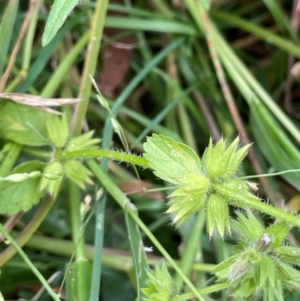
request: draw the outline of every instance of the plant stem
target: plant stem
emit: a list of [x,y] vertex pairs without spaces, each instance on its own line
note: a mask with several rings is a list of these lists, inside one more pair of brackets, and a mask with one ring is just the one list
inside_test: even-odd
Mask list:
[[[26,247],[46,252],[52,254],[64,256],[70,258],[74,252],[75,246],[73,241],[68,241],[68,240],[49,237],[37,234],[34,234],[26,243]],[[132,255],[130,251],[122,251],[115,249],[103,248],[102,259],[102,263],[106,266],[119,271],[127,272],[132,270]],[[193,271],[197,272],[206,273],[212,273],[216,265],[212,264],[198,263],[193,263]],[[95,247],[91,245],[86,244],[85,247],[87,258],[92,261],[94,258]],[[160,264],[163,258],[158,256],[148,255],[148,261],[150,265]],[[10,231],[11,235],[14,237],[20,234],[16,231]],[[170,264],[166,263],[169,268]]]
[[[281,209],[277,208],[260,201],[257,197],[253,195],[252,197],[246,198],[242,195],[238,195],[233,191],[229,194],[228,189],[216,184],[214,185],[214,189],[224,195],[228,194],[228,198],[231,198],[233,194],[238,200],[246,205],[254,208],[264,213],[266,213],[274,217],[282,219],[300,228],[300,221],[297,216],[296,216],[291,213],[282,211]],[[107,158],[140,166],[144,168],[149,168],[147,160],[143,158],[136,155],[128,154],[121,153],[116,151],[106,150],[100,149],[102,150],[90,150],[78,151],[62,153],[57,153],[56,156],[61,159],[64,158],[68,159],[82,157],[98,157]]]
[[[221,283],[215,284],[199,290],[198,291],[201,295],[205,295],[213,293],[229,287],[230,285],[229,281],[224,283]],[[192,293],[188,293],[181,295],[176,298],[176,301],[182,301],[187,300],[193,298],[195,298],[195,295]]]
[[10,172],[14,165],[22,149],[22,147],[20,144],[16,143],[12,143],[10,146],[9,150],[2,163],[0,167],[0,176],[7,176]]
[[83,71],[81,84],[79,96],[82,100],[77,106],[73,118],[73,132],[75,135],[79,135],[82,129],[82,125],[85,117],[89,101],[91,90],[92,85],[89,75],[94,76],[97,64],[102,36],[106,14],[108,4],[108,0],[98,0],[96,6],[96,10],[93,17],[91,21],[91,28],[90,41],[87,48],[86,58]]
[[11,244],[12,242],[12,244],[19,254],[24,260],[29,267],[30,267],[32,271],[37,277],[41,282],[43,286],[53,298],[54,300],[59,301],[61,301],[60,300],[48,283],[46,280],[38,270],[32,263],[24,252],[19,246],[18,244],[10,235],[5,229],[1,223],[0,225],[0,231]]
[[[182,257],[180,261],[179,266],[186,275],[190,276],[193,268],[193,264],[195,261],[196,254],[201,248],[201,242],[199,242],[199,238],[202,232],[205,227],[205,221],[206,217],[203,211],[195,216],[193,221],[192,226],[193,231],[191,231],[185,242]],[[178,273],[175,278],[177,289],[180,290],[182,289],[183,280]]]
[[81,206],[80,192],[79,187],[75,184],[73,182],[69,181],[69,204],[71,215],[72,238],[74,242],[75,248],[76,259],[80,260],[81,259],[85,259],[86,257],[85,246],[83,234],[83,224],[82,219],[80,213],[80,204]]
[[[82,126],[85,118],[91,92],[92,84],[89,76],[94,76],[97,64],[102,36],[108,3],[108,0],[98,0],[96,3],[96,7],[95,12],[91,20],[91,24],[90,41],[88,45],[86,55],[79,94],[79,96],[82,100],[76,107],[73,117],[72,124],[73,132],[76,136],[80,134],[82,130]],[[78,243],[78,248],[80,248],[80,253],[76,254],[81,257],[83,255],[84,241],[83,237]],[[82,275],[78,275],[77,283],[80,288],[85,284],[85,279],[82,279]],[[73,217],[80,215],[79,208],[72,207],[74,211],[70,212]],[[76,237],[76,232],[80,231],[80,228],[74,226],[78,224],[72,224],[73,237]],[[93,290],[94,284],[93,276],[92,281],[93,281],[92,288],[92,295],[95,290]],[[98,298],[98,296],[91,296],[91,298]],[[76,221],[73,219],[74,223]],[[72,202],[72,198],[70,201]],[[78,261],[77,255],[76,257]]]
[[[19,235],[17,239],[15,239],[16,243],[21,247],[26,243],[35,232],[38,228],[52,207],[55,201],[55,199],[49,196],[39,208],[34,217],[26,226]],[[15,247],[14,249],[11,245],[5,249],[0,255],[0,267],[2,266],[10,259],[15,255],[16,251]]]
[[[95,246],[98,256],[94,259],[93,266],[92,289],[91,287],[90,301],[94,301],[99,295],[100,290],[102,249],[103,243],[103,238],[104,212],[106,200],[106,192],[101,198],[97,205],[96,211],[96,215]],[[173,50],[183,43],[183,38],[179,38],[166,47],[161,51],[150,61],[146,65],[132,80],[129,85],[125,88],[119,96],[114,103],[112,107],[112,113],[116,116],[120,108],[127,98],[138,85],[153,69],[156,65],[160,62]],[[106,119],[105,126],[103,132],[104,132],[102,146],[103,149],[107,149],[111,147],[110,146],[113,134],[113,131],[110,119]],[[108,160],[104,159],[101,163],[102,172],[107,172]],[[97,170],[96,166],[94,170]]]
[[89,31],[82,36],[72,48],[68,54],[63,58],[63,60],[55,70],[55,71],[52,75],[43,89],[41,93],[42,96],[46,98],[50,96],[48,95],[53,95],[53,92],[56,91],[63,81],[66,75],[76,60],[78,56],[87,43],[87,42],[89,38]]
[[121,152],[104,149],[101,149],[97,150],[86,150],[67,152],[56,152],[55,157],[58,159],[63,159],[86,158],[105,158],[127,163],[143,167],[144,168],[149,168],[148,165],[148,161],[144,158],[136,155],[123,153]]
[[149,230],[147,227],[137,215],[135,211],[130,208],[130,203],[127,198],[122,192],[110,178],[97,164],[94,160],[87,160],[87,164],[106,190],[107,190],[120,206],[125,210],[127,210],[128,213],[133,219],[136,223],[144,232],[152,242],[155,246],[171,265],[178,274],[182,277],[184,281],[187,285],[194,293],[200,300],[205,300],[197,291],[195,287],[187,277],[182,271],[170,255],[166,251],[153,234]]
[[283,210],[283,208],[277,208],[267,204],[263,202],[258,198],[254,195],[250,194],[246,196],[242,194],[237,194],[236,191],[231,189],[227,187],[222,186],[222,184],[213,184],[212,189],[224,196],[226,198],[231,199],[233,198],[240,203],[244,204],[261,212],[267,214],[271,216],[279,219],[300,228],[300,221],[299,217],[289,212]]

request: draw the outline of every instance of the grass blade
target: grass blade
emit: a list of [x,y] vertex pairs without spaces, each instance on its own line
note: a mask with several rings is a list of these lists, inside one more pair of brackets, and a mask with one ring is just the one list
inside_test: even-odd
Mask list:
[[6,63],[6,60],[8,56],[8,51],[11,40],[15,22],[18,9],[19,2],[20,1],[17,0],[13,1],[9,1],[5,11],[4,11],[1,24],[0,27],[0,43],[1,47],[0,58],[0,75],[4,74],[3,73],[4,67]]

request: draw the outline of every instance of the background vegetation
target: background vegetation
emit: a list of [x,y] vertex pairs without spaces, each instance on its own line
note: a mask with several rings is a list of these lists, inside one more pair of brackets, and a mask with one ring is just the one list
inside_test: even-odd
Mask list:
[[[142,265],[137,250],[141,236],[145,247],[154,248],[147,256],[148,263],[159,264],[165,256],[149,236],[150,231],[198,290],[207,287],[216,281],[212,273],[216,265],[231,256],[238,234],[228,235],[224,241],[216,234],[211,240],[207,234],[204,214],[195,215],[176,228],[165,213],[167,191],[156,188],[168,188],[168,184],[155,176],[151,171],[115,161],[127,161],[126,153],[142,154],[146,137],[158,133],[187,144],[201,155],[207,146],[211,135],[217,142],[222,136],[231,142],[239,135],[243,143],[254,142],[238,176],[262,174],[300,169],[299,92],[299,70],[300,44],[298,34],[300,5],[298,1],[196,1],[192,0],[166,1],[81,1],[77,7],[75,1],[53,13],[44,32],[52,1],[13,1],[1,1],[0,50],[0,136],[0,174],[1,178],[0,195],[1,232],[9,231],[26,255],[25,260],[12,244],[1,243],[0,264],[0,290],[5,300],[53,300],[45,283],[41,284],[34,267],[48,280],[53,292],[59,293],[61,299],[72,300],[104,300],[134,300],[138,295],[141,282],[136,281],[137,266]],[[294,172],[272,177],[258,177],[259,196],[274,206],[299,211],[300,172]],[[81,101],[77,104],[68,104],[57,109],[64,113],[64,119],[55,119],[54,115],[37,109],[43,100],[45,105],[57,104],[58,98],[67,103]],[[90,159],[101,156],[83,151],[97,146],[110,150],[119,150],[124,157],[118,158],[110,151],[105,156],[115,160]],[[219,287],[220,292],[204,296],[205,300],[245,300],[230,297],[231,290]],[[138,231],[132,208],[125,208],[129,198],[147,228]],[[289,233],[289,243],[295,247],[299,244],[299,231],[295,230]],[[294,289],[285,291],[285,300],[298,300],[300,291]],[[171,270],[180,288],[186,293],[191,291],[179,275]],[[256,215],[266,226],[273,221],[268,215]],[[72,157],[64,157],[63,150],[74,151],[72,163],[67,163]],[[65,23],[57,33],[55,27],[66,18]],[[91,76],[103,96],[93,87]],[[55,164],[57,158],[61,159],[62,165]],[[8,177],[12,174],[19,174],[18,178]],[[94,132],[77,138],[81,133]],[[234,208],[229,207],[234,218]],[[55,172],[62,170],[65,176]],[[252,301],[262,297],[250,297]]]

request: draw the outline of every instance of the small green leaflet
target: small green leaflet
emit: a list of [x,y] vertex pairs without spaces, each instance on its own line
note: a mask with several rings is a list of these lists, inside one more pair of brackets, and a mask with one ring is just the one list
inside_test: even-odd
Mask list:
[[160,178],[171,183],[176,184],[182,185],[182,180],[192,174],[197,174],[201,173],[201,163],[200,159],[197,155],[191,148],[186,145],[182,143],[176,142],[170,138],[165,136],[161,135],[154,134],[152,137],[148,137],[146,143],[144,143],[144,147],[145,151],[144,156],[148,161],[150,167],[154,170],[154,174]]
[[50,12],[45,28],[42,38],[42,45],[43,47],[47,45],[54,37],[60,28],[61,28],[67,17],[72,11],[77,4],[78,4],[79,0],[55,0]]
[[[24,181],[20,182],[0,182],[0,214],[5,214],[12,215],[17,213],[21,211],[28,211],[33,205],[38,203],[40,197],[38,189],[40,178],[30,178]],[[36,170],[42,171],[45,165],[38,161],[28,161],[22,164],[21,164],[15,168],[11,174],[38,171]]]

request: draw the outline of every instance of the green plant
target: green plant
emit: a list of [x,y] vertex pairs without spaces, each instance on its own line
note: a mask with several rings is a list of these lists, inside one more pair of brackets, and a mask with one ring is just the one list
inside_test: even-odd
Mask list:
[[[1,245],[0,264],[0,295],[24,299],[38,298],[36,277],[47,292],[41,298],[93,301],[100,297],[104,300],[187,300],[194,298],[205,300],[207,294],[221,294],[222,299],[261,298],[266,301],[281,300],[290,295],[298,297],[299,275],[299,249],[291,244],[299,235],[291,231],[293,227],[300,227],[299,217],[290,210],[297,200],[295,196],[288,208],[282,205],[282,198],[292,198],[299,187],[299,132],[296,122],[284,113],[279,102],[286,70],[277,70],[287,53],[299,57],[299,40],[276,1],[264,1],[270,13],[263,11],[261,1],[239,5],[215,4],[208,1],[183,0],[185,10],[164,1],[152,1],[152,11],[141,2],[136,6],[113,4],[108,5],[108,1],[89,1],[59,0],[46,2],[43,12],[48,9],[50,17],[42,14],[39,0],[30,2],[28,8],[12,0],[3,8],[0,35],[2,50],[0,58],[0,214],[6,215],[0,230],[7,245]],[[124,43],[118,40],[134,34],[135,55],[123,54],[131,68],[128,77],[123,77],[122,88],[115,100],[102,96],[98,88],[97,64],[101,47],[110,46],[124,48]],[[227,42],[227,27],[234,25],[264,41],[269,60],[262,58],[258,64],[245,50]],[[254,174],[281,175],[286,182],[271,178],[259,178],[262,198],[270,198],[267,202],[257,196],[258,186],[243,175]],[[265,21],[270,23],[271,15],[283,34],[264,29]],[[104,25],[125,30],[114,35],[103,35]],[[39,25],[47,18],[41,49]],[[53,270],[62,274],[49,285],[46,278],[51,282]],[[160,33],[163,38],[145,34],[144,30]],[[181,246],[170,239],[175,235],[180,236]],[[107,9],[124,15],[107,15]],[[147,256],[153,247],[156,257]],[[19,37],[14,37],[15,28],[20,29]],[[47,106],[62,106],[57,111]],[[249,153],[244,167],[240,164]],[[167,190],[166,207],[162,204]],[[114,68],[121,73],[121,64]],[[246,141],[255,141],[253,147]],[[290,235],[291,247],[286,241]],[[210,55],[212,64],[206,59]]]

